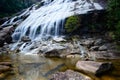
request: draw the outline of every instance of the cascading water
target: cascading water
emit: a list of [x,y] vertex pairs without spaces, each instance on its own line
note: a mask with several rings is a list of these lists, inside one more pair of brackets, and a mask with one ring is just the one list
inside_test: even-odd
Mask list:
[[[101,7],[99,3],[92,2],[94,1],[92,0],[42,0],[41,2],[45,3],[39,8],[35,10],[32,10],[32,11],[28,17],[28,18],[23,21],[16,29],[13,35],[12,36],[14,41],[20,41],[23,36],[28,36],[32,41],[33,42],[32,45],[34,44],[34,41],[40,41],[41,39],[50,37],[54,38],[62,36],[62,33],[64,25],[65,19],[71,16],[81,14],[85,14],[89,11],[95,10],[99,10],[103,9],[102,6]],[[29,46],[29,50],[30,48],[29,44],[24,43],[21,47],[21,50],[23,50],[25,45]],[[27,48],[28,50],[28,47]]]
[[17,34],[19,31],[19,39],[23,36],[29,36],[31,40],[39,39],[50,36],[55,37],[59,37],[61,35],[61,31],[63,28],[64,22],[67,17],[77,14],[83,14],[88,12],[89,11],[96,9],[102,9],[102,7],[98,4],[88,0],[43,0],[44,4],[43,6],[38,9],[33,11],[27,19],[18,26],[13,35],[13,39],[15,39],[16,35],[18,38],[18,34]]

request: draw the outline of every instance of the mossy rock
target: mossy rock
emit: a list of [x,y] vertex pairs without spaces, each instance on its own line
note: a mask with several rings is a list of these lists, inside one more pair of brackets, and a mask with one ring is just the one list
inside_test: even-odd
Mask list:
[[74,31],[80,27],[80,23],[81,21],[79,16],[73,16],[69,17],[66,21],[65,25],[65,29],[67,33],[70,33]]

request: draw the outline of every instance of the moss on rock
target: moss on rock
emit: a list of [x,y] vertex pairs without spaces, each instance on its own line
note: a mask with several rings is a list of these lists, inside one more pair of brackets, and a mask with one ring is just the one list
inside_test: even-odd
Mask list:
[[80,21],[81,23],[80,18],[79,16],[72,16],[70,17],[66,20],[65,27],[65,29],[67,33],[70,33],[77,29],[79,26],[80,28]]

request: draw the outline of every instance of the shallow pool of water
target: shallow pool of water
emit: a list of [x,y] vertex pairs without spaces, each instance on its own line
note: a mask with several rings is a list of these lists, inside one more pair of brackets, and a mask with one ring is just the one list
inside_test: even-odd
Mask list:
[[[14,76],[13,73],[11,76],[11,74],[5,77],[5,80],[49,80],[49,79],[52,75],[53,74],[56,72],[60,71],[64,71],[68,69],[71,69],[76,70],[75,67],[75,63],[80,59],[78,58],[73,58],[75,57],[66,59],[54,58],[48,58],[42,57],[38,55],[25,55],[11,54],[13,55],[1,56],[0,57],[0,61],[11,61],[15,64],[13,65],[14,67],[14,74],[15,72]],[[89,75],[94,80],[120,80],[120,60],[112,60],[110,61],[114,63],[113,64],[114,68],[109,71],[109,72],[104,74],[99,77],[97,77]],[[101,61],[106,61],[104,60],[98,60]]]

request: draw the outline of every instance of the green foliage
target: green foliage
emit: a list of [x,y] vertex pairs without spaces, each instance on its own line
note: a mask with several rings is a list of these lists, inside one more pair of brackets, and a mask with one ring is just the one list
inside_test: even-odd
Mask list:
[[77,16],[72,16],[68,18],[65,25],[65,28],[68,33],[72,32],[78,28],[79,26],[80,28],[80,18]]
[[109,0],[108,3],[108,10],[107,8],[108,14],[108,26],[110,30],[114,30],[114,31],[116,38],[116,39],[120,38],[120,0]]
[[111,27],[113,27],[119,22],[120,18],[120,0],[109,0],[108,3],[108,20],[109,18],[108,23],[110,24],[107,24]]
[[119,21],[116,26],[116,27],[115,36],[116,34],[115,38],[118,40],[120,40],[120,21]]
[[0,15],[1,17],[7,15],[12,14],[21,10],[24,8],[25,8],[31,5],[32,4],[32,0],[0,0]]

